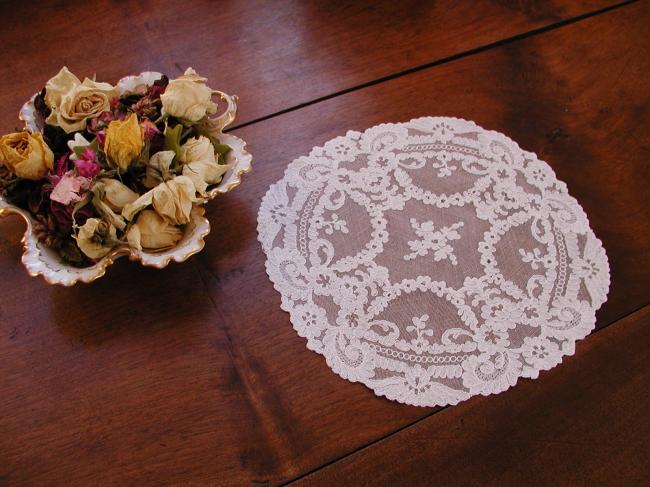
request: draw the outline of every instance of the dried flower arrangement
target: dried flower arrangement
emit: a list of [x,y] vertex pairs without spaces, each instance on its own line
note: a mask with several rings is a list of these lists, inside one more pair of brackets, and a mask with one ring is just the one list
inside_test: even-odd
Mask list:
[[210,189],[220,181],[229,168],[225,155],[232,149],[218,139],[219,130],[215,130],[217,105],[213,100],[214,91],[206,84],[207,80],[189,67],[182,76],[170,80],[162,74],[144,83],[142,77],[126,77],[115,86],[87,78],[82,81],[65,67],[45,84],[45,88],[32,100],[36,130],[24,130],[0,137],[0,197],[12,204],[29,212],[32,218],[34,233],[43,244],[56,250],[66,264],[81,267],[91,266],[119,245],[153,254],[173,248],[180,240],[193,208],[206,202]]

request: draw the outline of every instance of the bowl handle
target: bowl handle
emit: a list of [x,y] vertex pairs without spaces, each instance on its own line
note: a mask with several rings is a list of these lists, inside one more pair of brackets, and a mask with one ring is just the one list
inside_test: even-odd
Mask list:
[[236,119],[238,97],[235,95],[229,95],[220,91],[215,90],[214,94],[218,96],[221,100],[227,103],[227,109],[223,114],[215,118],[209,120],[210,128],[213,130],[222,131]]
[[31,231],[31,219],[26,211],[15,206],[7,202],[4,198],[0,197],[0,218],[8,216],[14,214],[18,215],[23,218],[27,225],[27,232]]

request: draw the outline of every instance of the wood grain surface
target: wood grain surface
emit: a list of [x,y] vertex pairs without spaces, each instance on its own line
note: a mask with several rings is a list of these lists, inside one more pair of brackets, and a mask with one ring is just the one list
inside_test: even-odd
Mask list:
[[564,366],[547,372],[536,382],[522,381],[509,393],[491,397],[479,397],[455,407],[450,407],[400,432],[298,481],[294,485],[316,486],[349,485],[377,486],[396,485],[426,486],[431,485],[529,486],[544,485],[648,485],[650,481],[650,450],[646,447],[650,434],[650,418],[647,409],[650,394],[650,306],[646,306],[586,340]]
[[[207,212],[213,227],[204,251],[184,264],[157,271],[118,261],[99,282],[65,290],[27,276],[19,260],[22,225],[15,217],[0,220],[0,484],[19,485],[195,484],[200,485],[276,485],[301,477],[362,448],[390,435],[398,450],[409,442],[398,438],[429,424],[453,428],[469,408],[483,435],[503,424],[502,435],[516,433],[508,411],[518,411],[535,419],[516,438],[528,439],[542,433],[543,422],[526,398],[537,397],[559,418],[586,411],[585,421],[598,421],[590,405],[608,392],[592,385],[600,380],[596,366],[581,365],[582,348],[589,364],[605,364],[622,352],[603,338],[647,319],[647,313],[616,321],[650,302],[650,214],[646,200],[650,170],[647,163],[650,146],[650,39],[647,35],[650,2],[637,2],[554,29],[319,102],[236,130],[255,157],[254,170],[235,191],[210,203]],[[256,238],[256,215],[261,197],[291,160],[349,129],[361,130],[384,121],[402,121],[425,115],[459,116],[504,133],[548,162],[583,206],[608,253],[613,274],[609,300],[598,313],[598,326],[611,326],[578,344],[579,355],[536,381],[526,381],[500,396],[477,398],[443,412],[401,405],[375,396],[368,388],[339,379],[294,331],[264,270],[264,257]],[[244,121],[292,106],[291,96],[307,100],[441,56],[492,41],[522,28],[522,19],[551,22],[603,4],[567,2],[540,3],[538,7],[511,7],[508,1],[440,9],[437,19],[457,19],[456,29],[430,29],[436,22],[400,13],[394,20],[399,29],[385,29],[375,9],[334,4],[328,8],[281,3],[270,11],[265,34],[244,24],[265,9],[247,11],[247,3],[224,2],[217,19],[227,19],[225,33],[216,31],[201,2],[186,7],[207,20],[191,35],[206,42],[190,43],[180,32],[192,22],[152,2],[119,3],[114,8],[127,10],[123,22],[133,27],[149,21],[156,27],[146,36],[148,53],[141,53],[114,16],[112,25],[123,38],[101,67],[96,56],[87,56],[60,24],[28,19],[14,37],[1,30],[0,34],[17,69],[0,81],[2,107],[22,99],[64,62],[81,72],[97,69],[99,78],[117,78],[122,73],[151,67],[175,74],[174,63],[179,59],[227,82],[224,89],[241,93]],[[492,463],[481,457],[469,474],[516,481],[524,473],[508,463],[537,452],[534,441],[507,444],[509,456]],[[19,57],[19,46],[32,46],[26,28],[45,24],[36,37],[57,39],[42,60],[44,74],[35,73],[28,57]],[[101,2],[72,10],[60,22],[101,32],[105,24],[96,19]],[[210,58],[216,41],[234,48],[249,69],[233,74]],[[603,402],[618,407],[648,390],[634,386],[648,374],[641,368]],[[496,443],[445,441],[443,436],[423,456],[448,447],[460,456],[485,454]],[[306,479],[345,485],[365,483],[339,462]],[[334,67],[336,47],[390,35],[398,47],[383,39],[360,56],[337,57],[344,67]],[[600,460],[607,449],[581,459],[582,478],[605,479]],[[290,43],[278,33],[304,22],[313,36]],[[617,442],[618,458],[644,459],[633,441]],[[598,424],[597,439],[616,433],[621,425],[612,420]],[[381,453],[350,456],[376,469]],[[647,336],[630,332],[616,343],[636,342],[638,351]],[[403,466],[387,462],[385,478],[400,479]],[[2,15],[16,16],[28,7],[2,5]],[[578,473],[556,467],[557,479],[574,480]],[[353,40],[350,26],[376,22]],[[477,420],[484,412],[503,422],[490,426]],[[274,81],[293,69],[292,83],[280,87]],[[556,458],[551,450],[535,464],[539,470]],[[170,54],[154,45],[161,36],[171,41]],[[431,471],[424,466],[410,474],[415,482]],[[101,43],[89,35],[87,51],[99,50]],[[621,363],[638,366],[646,351]],[[405,36],[415,36],[409,49],[399,51]],[[12,116],[2,112],[0,121],[7,131]],[[262,54],[275,53],[282,60],[271,64]],[[647,428],[639,430],[640,440],[650,441]],[[513,31],[505,19],[518,19]],[[58,3],[44,9],[54,15]],[[271,21],[277,15],[290,25]],[[577,386],[570,377],[588,381]]]
[[219,1],[116,0],[16,1],[0,0],[0,44],[5,65],[0,82],[0,126],[5,130],[14,127],[16,114],[21,104],[37,90],[64,65],[81,76],[96,74],[99,80],[114,81],[123,76],[147,70],[157,70],[175,77],[189,65],[210,78],[211,85],[225,92],[238,94],[243,101],[238,124],[404,70],[589,13],[619,3],[612,0],[548,0],[540,1],[480,0],[469,2],[412,0],[360,2],[332,1],[274,0]]

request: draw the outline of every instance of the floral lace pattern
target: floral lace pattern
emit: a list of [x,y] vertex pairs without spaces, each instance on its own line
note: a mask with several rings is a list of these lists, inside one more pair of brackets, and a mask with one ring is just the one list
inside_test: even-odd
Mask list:
[[591,229],[584,211],[547,164],[505,136],[460,119],[427,117],[400,124],[384,124],[333,139],[292,162],[279,182],[273,184],[263,200],[258,217],[259,239],[267,256],[266,269],[298,334],[307,339],[308,348],[325,356],[328,366],[345,379],[364,383],[376,393],[404,403],[421,406],[455,404],[477,394],[499,393],[514,385],[519,377],[536,378],[540,372],[559,364],[563,356],[573,354],[576,341],[584,337],[595,327],[595,312],[605,300],[609,289],[609,267],[604,248]]

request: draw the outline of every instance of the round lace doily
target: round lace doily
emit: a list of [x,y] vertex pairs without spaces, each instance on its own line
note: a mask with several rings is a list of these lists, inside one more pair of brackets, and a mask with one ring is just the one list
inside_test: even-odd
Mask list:
[[424,406],[455,404],[473,395],[498,393],[514,385],[519,377],[537,378],[540,370],[549,370],[574,351],[575,341],[586,336],[595,326],[595,312],[605,300],[609,289],[609,267],[604,248],[591,229],[584,211],[547,164],[507,137],[460,119],[426,117],[399,124],[384,124],[333,139],[292,162],[279,182],[272,185],[262,202],[258,218],[259,239],[267,256],[266,269],[298,334],[307,339],[308,348],[325,356],[328,365],[343,378],[363,383],[379,395],[408,404]]

